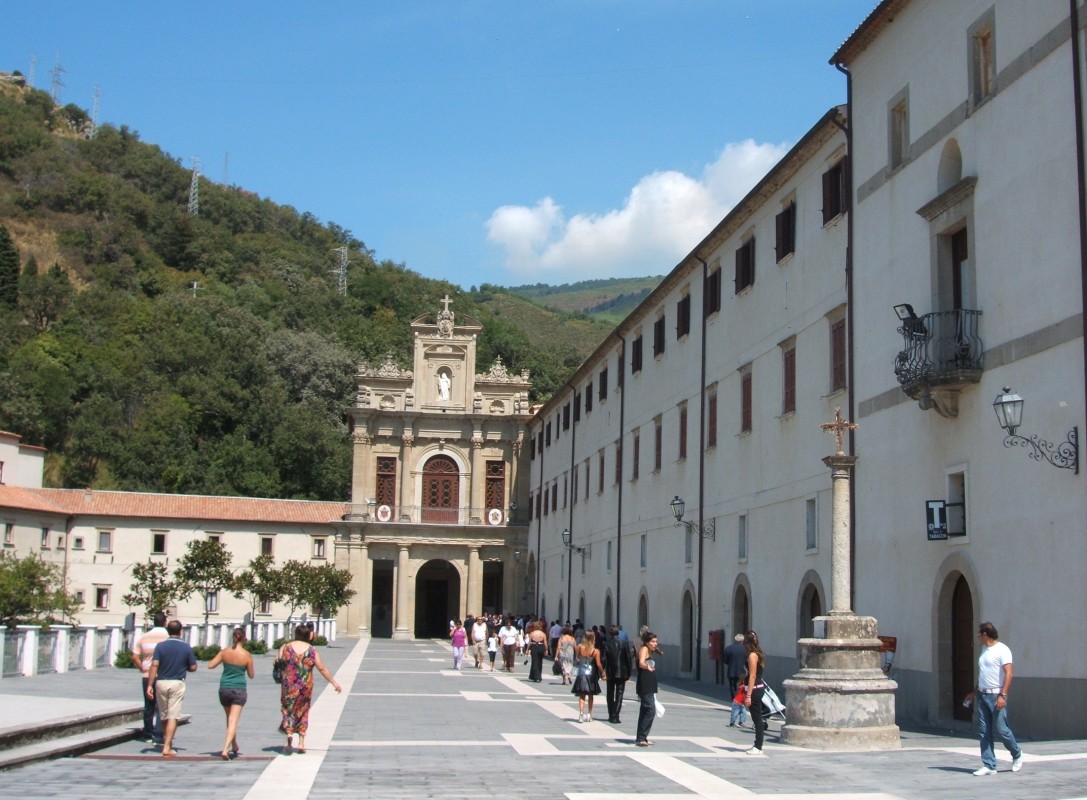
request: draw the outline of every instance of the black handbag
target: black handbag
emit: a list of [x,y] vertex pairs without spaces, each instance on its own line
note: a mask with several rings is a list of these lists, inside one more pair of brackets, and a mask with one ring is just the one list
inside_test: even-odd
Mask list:
[[287,660],[281,657],[277,657],[273,663],[273,670],[272,675],[273,679],[276,684],[281,684],[283,679],[283,673],[287,665]]

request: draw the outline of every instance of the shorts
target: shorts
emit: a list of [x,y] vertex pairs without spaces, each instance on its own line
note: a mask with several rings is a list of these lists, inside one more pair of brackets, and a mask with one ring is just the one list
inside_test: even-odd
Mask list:
[[219,701],[222,707],[227,708],[234,705],[241,706],[245,706],[247,699],[247,689],[219,688]]
[[177,720],[181,718],[181,710],[186,688],[185,680],[157,680],[155,686],[155,697],[161,720]]

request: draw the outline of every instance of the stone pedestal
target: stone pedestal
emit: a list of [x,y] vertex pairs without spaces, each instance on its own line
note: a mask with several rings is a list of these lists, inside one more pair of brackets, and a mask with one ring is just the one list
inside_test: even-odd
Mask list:
[[782,728],[781,740],[790,745],[830,750],[876,750],[900,748],[899,729],[895,723],[895,694],[897,684],[885,676],[881,668],[880,641],[877,637],[876,618],[834,613],[815,619],[815,637],[798,640],[801,650],[801,669],[793,678],[785,681],[787,723]]

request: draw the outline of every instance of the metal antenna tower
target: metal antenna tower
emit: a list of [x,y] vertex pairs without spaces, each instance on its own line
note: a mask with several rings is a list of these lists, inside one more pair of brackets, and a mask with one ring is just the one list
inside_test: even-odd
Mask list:
[[193,168],[191,179],[188,206],[188,213],[194,217],[199,215],[199,199],[198,190],[201,164],[197,156],[192,156]]
[[96,130],[98,126],[99,112],[101,92],[101,87],[97,85],[94,88],[93,104],[92,111],[92,125],[94,130]]
[[60,93],[60,89],[66,86],[61,76],[66,72],[60,61],[60,55],[58,51],[56,62],[50,73],[52,77],[51,92],[52,99],[54,103],[59,103]]
[[349,263],[348,252],[348,247],[342,246],[331,251],[339,253],[339,261],[337,269],[329,271],[338,276],[338,292],[341,296],[345,296],[347,292],[347,267]]
[[228,178],[229,157],[229,153],[227,150],[224,155],[223,169],[222,182],[224,186],[229,185]]
[[28,82],[31,88],[35,87],[36,68],[37,60],[36,54],[31,54],[30,59],[30,65],[29,69]]

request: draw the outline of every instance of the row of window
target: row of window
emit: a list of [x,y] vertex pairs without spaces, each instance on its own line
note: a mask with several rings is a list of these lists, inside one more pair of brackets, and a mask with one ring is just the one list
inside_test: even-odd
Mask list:
[[[167,532],[151,530],[151,555],[165,555],[167,551]],[[112,553],[113,531],[103,529],[96,532],[96,553]],[[313,538],[313,558],[321,559],[326,558],[327,546],[326,538]],[[274,536],[260,536],[260,555],[274,556]],[[40,549],[48,550],[53,548],[52,532],[49,527],[41,527]],[[8,547],[14,547],[14,523],[5,523],[3,544]],[[86,549],[84,536],[74,535],[71,538],[71,550],[77,551]],[[64,549],[64,536],[58,532],[55,544],[56,549]],[[220,540],[221,534],[211,533],[208,538],[216,541]]]
[[[110,606],[112,585],[95,585],[93,589],[94,599],[93,611],[110,611]],[[206,608],[209,614],[217,614],[220,610],[220,599],[218,591],[212,591],[206,597]],[[272,611],[272,603],[263,599],[258,604],[256,611],[257,615],[270,615]],[[84,590],[78,589],[73,592],[76,602],[82,605],[86,603],[86,594]],[[167,610],[168,617],[176,617],[176,608]],[[317,609],[311,609],[311,615],[317,616]]]
[[[844,316],[836,314],[829,321],[829,348],[830,352],[829,385],[830,393],[846,389],[847,378],[846,327]],[[795,338],[791,338],[781,345],[782,392],[781,403],[781,415],[796,412],[797,392],[796,378],[797,358]],[[753,430],[753,383],[752,364],[747,364],[740,368],[739,433],[747,433]],[[716,385],[707,391],[706,429],[705,446],[710,449],[717,445],[718,433],[718,399]],[[688,437],[687,406],[685,402],[679,405],[678,451],[677,460],[684,460],[687,456]],[[662,462],[662,445],[661,422],[658,416],[654,438],[654,470],[660,470]],[[640,434],[636,429],[633,433],[633,458],[631,480],[637,480],[640,467]],[[546,423],[539,436],[539,448],[550,445],[550,423]],[[600,481],[598,491],[603,491],[603,457],[601,454]],[[533,439],[532,458],[536,455],[536,441]],[[617,465],[616,483],[622,479]],[[586,496],[588,493],[588,482],[586,478]]]

